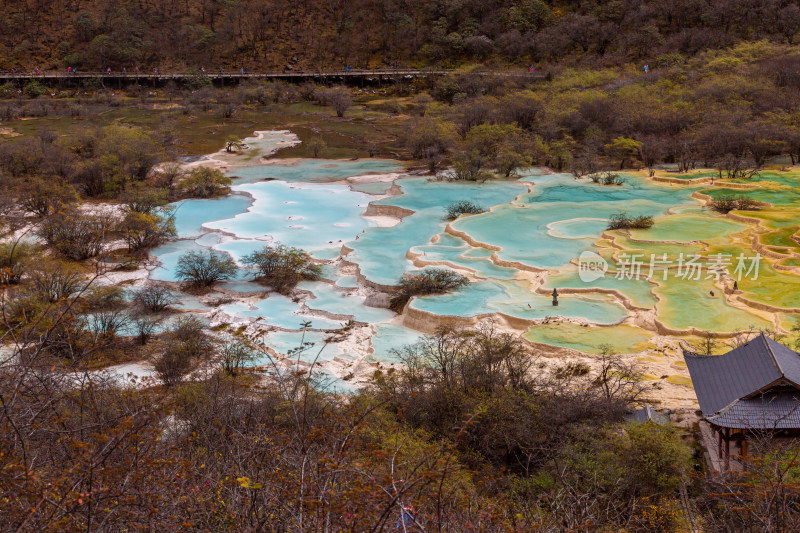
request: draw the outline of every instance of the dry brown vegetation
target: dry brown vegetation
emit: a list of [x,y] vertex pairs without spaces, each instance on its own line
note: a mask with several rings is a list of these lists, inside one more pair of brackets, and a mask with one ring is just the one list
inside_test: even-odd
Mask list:
[[624,229],[649,229],[655,224],[652,216],[643,215],[637,216],[629,216],[625,213],[617,213],[611,215],[607,229],[611,230]]
[[724,195],[710,202],[709,205],[713,210],[722,213],[727,213],[733,210],[755,210],[759,209],[759,202],[741,195],[739,196]]
[[444,268],[427,268],[417,273],[413,273],[403,276],[399,281],[390,300],[390,308],[400,313],[409,300],[415,296],[447,293],[462,287],[468,283],[468,278],[452,270]]
[[[162,383],[135,387],[97,373],[75,370],[63,355],[52,353],[41,340],[25,341],[3,355],[0,377],[0,451],[3,457],[0,527],[13,532],[171,528],[184,531],[375,531],[402,528],[402,509],[411,505],[417,530],[476,532],[556,531],[600,528],[658,532],[685,531],[691,522],[708,525],[710,531],[749,531],[763,520],[792,527],[798,519],[792,504],[798,493],[788,476],[795,457],[784,448],[739,476],[689,478],[689,449],[672,429],[650,424],[621,426],[627,408],[646,388],[634,367],[622,364],[608,351],[601,371],[543,372],[537,355],[519,338],[498,332],[490,325],[473,330],[443,330],[400,352],[405,368],[376,375],[369,390],[347,398],[323,392],[321,378],[274,364],[258,344],[241,339],[222,346],[218,369],[188,376],[198,358],[211,363],[208,340],[197,323],[188,318],[162,340],[164,350],[155,363]],[[255,356],[268,366],[263,376],[241,368]],[[299,347],[315,360],[330,339],[320,345]],[[682,488],[689,485],[688,497],[681,498]]]

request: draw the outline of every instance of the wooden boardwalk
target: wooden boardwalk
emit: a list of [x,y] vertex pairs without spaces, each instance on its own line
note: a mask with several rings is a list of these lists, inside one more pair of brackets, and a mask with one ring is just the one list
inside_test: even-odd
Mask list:
[[[311,71],[281,71],[259,72],[224,71],[207,71],[204,75],[212,80],[228,81],[253,79],[318,80],[393,80],[454,75],[457,71],[444,69],[348,69],[346,70]],[[198,72],[128,72],[80,71],[75,73],[43,71],[37,74],[33,72],[0,72],[0,80],[12,81],[17,80],[48,80],[97,79],[113,81],[121,80],[162,82],[170,80],[196,79],[202,73]],[[545,75],[541,73],[522,71],[475,72],[471,74],[482,76],[497,76],[536,80],[544,79]]]

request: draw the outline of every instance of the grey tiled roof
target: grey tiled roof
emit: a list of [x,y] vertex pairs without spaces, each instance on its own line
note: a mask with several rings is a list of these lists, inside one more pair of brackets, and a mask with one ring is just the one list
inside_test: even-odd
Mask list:
[[755,393],[770,384],[782,379],[789,381],[800,388],[800,354],[776,342],[762,334],[747,343],[722,356],[702,356],[685,353],[684,357],[690,374],[701,409],[706,416],[714,415],[737,400]]
[[767,430],[782,429],[795,429],[800,428],[800,392],[796,393],[781,392],[779,393],[767,393],[761,396],[743,400],[737,400],[715,415],[707,417],[709,421],[718,426],[737,429],[763,429]]

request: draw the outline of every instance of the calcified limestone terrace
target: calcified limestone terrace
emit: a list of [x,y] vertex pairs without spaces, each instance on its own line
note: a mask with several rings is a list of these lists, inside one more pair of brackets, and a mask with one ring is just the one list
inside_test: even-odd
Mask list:
[[[490,319],[503,329],[523,333],[557,364],[565,357],[592,364],[600,343],[641,360],[652,379],[662,380],[661,401],[684,406],[692,396],[679,351],[692,336],[707,331],[724,338],[751,327],[789,331],[800,311],[800,240],[796,236],[800,196],[793,187],[800,182],[796,173],[776,171],[750,183],[710,183],[710,176],[628,175],[623,186],[606,186],[540,170],[525,171],[517,180],[477,184],[444,182],[402,173],[400,163],[382,160],[339,161],[267,159],[276,148],[298,142],[290,132],[258,132],[240,155],[217,153],[195,164],[214,164],[235,178],[231,196],[210,200],[189,200],[179,204],[176,221],[179,239],[152,251],[157,264],[150,278],[174,282],[177,258],[187,250],[212,249],[228,253],[236,260],[267,243],[278,242],[306,249],[323,267],[322,280],[301,283],[291,297],[277,295],[252,281],[247,269],[188,307],[208,317],[211,324],[263,335],[277,362],[304,367],[316,363],[342,391],[359,386],[374,370],[400,363],[393,351],[444,325],[471,326]],[[669,265],[666,281],[659,273],[646,280],[651,255],[673,262],[698,253],[705,260],[718,253],[753,256],[762,255],[758,279],[743,279],[733,291],[733,264],[720,277],[678,278],[675,264]],[[399,316],[386,309],[389,290],[403,274],[429,266],[457,269],[471,280],[468,286],[450,294],[414,298]],[[703,206],[733,190],[761,203],[761,210],[719,215]],[[650,230],[606,231],[608,217],[623,212],[657,217]],[[606,276],[587,282],[578,276],[577,257],[590,250],[610,262]],[[489,211],[448,222],[442,219],[446,205],[459,200],[471,200]],[[346,336],[318,353],[329,333],[348,319],[356,322]],[[624,262],[633,254],[640,254],[645,264],[638,278],[625,271]],[[287,359],[286,354],[305,341],[317,345]],[[558,307],[552,306],[550,293],[555,286],[561,295]]]

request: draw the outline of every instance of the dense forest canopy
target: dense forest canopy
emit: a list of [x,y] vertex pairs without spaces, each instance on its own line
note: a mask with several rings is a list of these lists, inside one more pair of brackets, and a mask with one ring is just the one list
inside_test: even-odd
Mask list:
[[654,65],[665,65],[707,49],[727,47],[743,40],[765,39],[794,45],[800,37],[800,6],[793,0],[598,0],[570,1],[521,0],[353,0],[293,1],[285,0],[1,0],[0,5],[0,69],[81,67],[86,68],[128,68],[136,66],[189,67],[203,64],[208,68],[230,66],[266,69],[438,64],[452,66],[463,62],[492,60],[517,64],[558,61],[600,61],[608,65],[645,60]]

